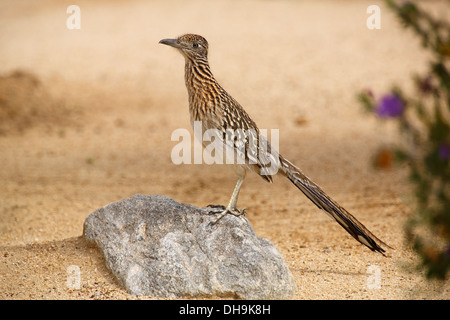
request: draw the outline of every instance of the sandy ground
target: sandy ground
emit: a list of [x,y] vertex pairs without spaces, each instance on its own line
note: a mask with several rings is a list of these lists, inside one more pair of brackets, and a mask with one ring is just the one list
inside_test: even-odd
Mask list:
[[[403,226],[409,212],[405,169],[377,172],[371,168],[371,156],[380,145],[394,143],[398,138],[391,123],[383,124],[362,112],[354,94],[369,87],[379,96],[394,83],[409,87],[411,73],[425,71],[427,57],[414,37],[400,27],[393,15],[378,1],[180,1],[75,1],[81,7],[81,30],[68,30],[66,25],[68,1],[1,1],[0,6],[0,205],[0,299],[128,299],[143,298],[127,294],[114,279],[97,250],[86,246],[82,237],[83,222],[87,215],[101,206],[137,193],[166,195],[179,201],[201,206],[211,203],[227,203],[236,179],[224,166],[192,165],[173,165],[170,156],[174,144],[170,139],[173,129],[189,127],[183,58],[171,48],[158,45],[160,39],[191,32],[202,34],[210,42],[210,62],[217,79],[247,110],[262,129],[280,129],[280,151],[383,240],[395,248],[384,257],[370,251],[355,241],[338,225],[321,212],[287,181],[277,179],[271,186],[253,174],[248,176],[241,193],[239,205],[247,208],[248,218],[258,235],[273,242],[287,261],[298,285],[297,299],[449,299],[449,283],[428,282],[414,268],[416,256],[404,243]],[[382,11],[381,30],[368,30],[366,7],[378,3]],[[79,289],[70,289],[70,266],[79,266],[81,285]],[[428,1],[428,7],[438,14],[449,17],[449,11],[438,1]]]

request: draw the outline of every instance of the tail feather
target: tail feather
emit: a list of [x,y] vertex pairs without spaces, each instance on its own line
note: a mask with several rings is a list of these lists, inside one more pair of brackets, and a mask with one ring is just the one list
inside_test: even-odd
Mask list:
[[361,223],[353,216],[332,199],[317,185],[301,172],[301,170],[280,155],[281,170],[293,184],[309,198],[315,205],[326,213],[337,222],[351,235],[358,241],[368,247],[370,250],[378,252],[384,255],[385,250],[380,245],[393,249],[379,239],[373,234]]

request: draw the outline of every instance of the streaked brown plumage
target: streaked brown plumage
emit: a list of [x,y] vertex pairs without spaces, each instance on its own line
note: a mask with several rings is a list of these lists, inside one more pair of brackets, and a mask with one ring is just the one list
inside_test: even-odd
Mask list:
[[[237,150],[246,149],[240,156],[245,157],[245,163],[236,165],[239,177],[227,208],[217,206],[213,209],[220,213],[214,224],[227,213],[238,215],[242,214],[246,211],[239,211],[236,206],[239,192],[246,173],[249,169],[259,175],[268,182],[272,182],[271,166],[275,165],[277,173],[286,177],[316,205],[342,226],[350,235],[373,251],[384,254],[385,250],[381,246],[390,247],[375,236],[354,217],[332,199],[317,185],[301,172],[301,170],[271,148],[270,144],[264,137],[260,136],[258,127],[238,102],[227,93],[215,79],[210,69],[207,58],[208,50],[208,42],[201,35],[187,34],[174,39],[162,39],[160,43],[177,48],[185,58],[185,81],[189,97],[189,110],[192,124],[196,121],[201,121],[203,131],[210,129],[218,130],[223,138],[222,142],[226,148]],[[230,132],[240,132],[230,136],[226,134]]]

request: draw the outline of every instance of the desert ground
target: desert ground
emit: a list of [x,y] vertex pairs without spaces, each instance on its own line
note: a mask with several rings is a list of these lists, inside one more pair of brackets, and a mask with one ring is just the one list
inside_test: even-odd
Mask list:
[[[405,242],[403,228],[412,208],[406,167],[394,167],[389,170],[374,170],[371,159],[379,147],[401,141],[394,124],[364,113],[355,95],[361,90],[371,89],[378,98],[394,84],[410,89],[412,74],[426,71],[428,56],[412,33],[403,29],[394,15],[380,1],[268,1],[254,0],[234,1],[178,0],[160,1],[22,1],[0,0],[0,299],[128,299],[159,298],[129,295],[113,277],[97,249],[87,246],[82,236],[84,219],[93,211],[109,203],[137,194],[161,194],[193,205],[226,204],[237,179],[227,166],[199,164],[175,165],[171,160],[171,150],[177,142],[171,141],[171,133],[178,128],[190,128],[187,95],[184,80],[184,59],[174,49],[158,44],[158,40],[188,33],[202,34],[208,41],[211,68],[221,85],[240,102],[262,129],[279,129],[279,151],[391,247],[385,256],[372,252],[349,236],[340,226],[319,210],[288,181],[279,178],[270,185],[254,174],[249,174],[242,188],[238,206],[247,208],[247,217],[258,236],[268,239],[278,248],[296,279],[298,290],[295,299],[450,299],[450,284],[426,280],[422,272],[416,270],[417,256]],[[381,29],[367,29],[367,7],[373,3],[381,7]],[[67,9],[72,3],[80,8],[80,29],[67,28]],[[448,6],[442,1],[427,1],[426,6],[437,16],[450,17]],[[68,284],[72,265],[80,269],[80,288]]]

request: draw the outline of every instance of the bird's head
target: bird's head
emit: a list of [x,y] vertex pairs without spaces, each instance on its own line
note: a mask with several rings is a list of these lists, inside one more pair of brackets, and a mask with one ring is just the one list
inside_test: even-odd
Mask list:
[[163,39],[159,41],[159,43],[171,46],[177,49],[187,58],[194,60],[201,58],[206,59],[208,51],[208,43],[205,38],[199,35],[191,34],[186,34],[174,39]]

